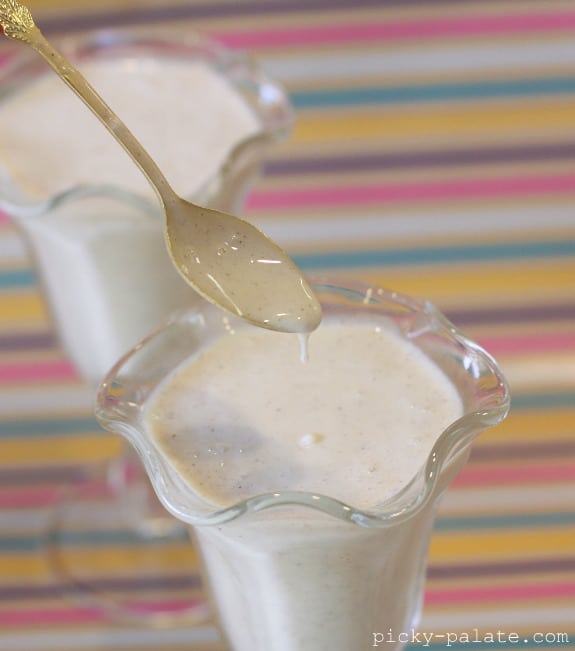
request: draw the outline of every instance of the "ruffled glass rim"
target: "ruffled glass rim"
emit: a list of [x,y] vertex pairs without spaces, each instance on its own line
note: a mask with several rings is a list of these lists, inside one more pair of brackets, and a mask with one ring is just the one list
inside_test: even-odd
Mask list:
[[[457,457],[467,451],[474,438],[483,430],[502,421],[508,412],[511,403],[508,386],[498,365],[489,353],[462,333],[433,305],[382,288],[344,281],[309,279],[322,302],[325,313],[362,305],[366,311],[372,310],[387,318],[391,315],[406,337],[417,343],[423,337],[429,337],[440,358],[459,370],[476,391],[464,399],[466,413],[443,431],[432,448],[424,466],[401,491],[372,510],[364,510],[325,495],[305,492],[269,492],[244,499],[225,508],[217,509],[203,500],[177,474],[146,433],[141,422],[142,405],[156,383],[153,374],[140,373],[137,381],[139,389],[128,391],[132,363],[142,351],[153,350],[160,338],[169,337],[171,346],[177,347],[188,327],[199,327],[211,333],[221,313],[209,305],[201,312],[194,310],[176,314],[163,326],[133,349],[116,364],[101,385],[96,402],[96,417],[103,427],[122,435],[137,449],[159,498],[167,509],[178,518],[195,526],[218,525],[244,515],[282,506],[303,506],[363,527],[380,528],[392,526],[415,515],[433,496],[442,471]],[[176,367],[164,359],[163,377]],[[324,297],[329,294],[332,302],[327,302]]]

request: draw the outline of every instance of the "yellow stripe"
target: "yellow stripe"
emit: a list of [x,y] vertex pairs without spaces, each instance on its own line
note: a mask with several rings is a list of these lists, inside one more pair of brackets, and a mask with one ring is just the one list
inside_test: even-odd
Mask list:
[[45,304],[38,293],[8,293],[0,295],[0,324],[7,324],[15,321],[28,320],[46,320],[48,316]]
[[549,302],[560,300],[562,296],[573,299],[573,280],[575,276],[575,260],[546,260],[541,262],[530,261],[528,265],[524,261],[508,262],[501,264],[480,264],[458,265],[455,271],[453,266],[431,268],[427,266],[379,270],[352,274],[356,277],[415,296],[420,296],[439,303],[453,303],[459,306],[477,304],[492,304],[504,300],[506,305],[513,303],[527,304],[532,299],[541,298]]
[[3,464],[13,464],[30,465],[37,464],[46,465],[51,463],[66,464],[96,463],[110,459],[120,454],[123,447],[123,439],[111,434],[103,433],[101,434],[82,434],[75,437],[56,437],[21,440],[4,440],[0,442],[0,456]]
[[498,426],[488,430],[481,435],[478,444],[485,443],[491,443],[531,442],[538,441],[548,443],[559,440],[573,440],[573,425],[575,421],[575,408],[562,410],[554,409],[538,411],[511,411],[509,417]]
[[148,548],[131,545],[123,547],[98,548],[94,547],[66,547],[66,560],[68,569],[76,567],[85,576],[89,573],[97,577],[108,574],[116,576],[127,576],[132,575],[143,576],[147,574],[181,572],[184,567],[186,572],[197,570],[199,564],[198,557],[191,542],[186,542],[179,545],[174,545],[164,548],[155,545]]
[[575,129],[575,112],[573,103],[529,103],[522,101],[497,105],[468,104],[454,107],[445,105],[428,107],[424,110],[408,107],[389,109],[380,108],[376,111],[369,109],[329,113],[323,109],[317,113],[301,111],[292,138],[292,143],[313,143],[334,140],[341,142],[345,140],[379,137],[387,140],[418,139],[432,136],[445,138],[499,133],[508,138],[513,134],[527,133],[531,135],[538,130],[567,137],[569,130]]
[[537,555],[541,556],[558,555],[564,555],[569,556],[573,554],[575,543],[575,528],[546,528],[540,530],[534,529],[506,532],[498,530],[497,532],[479,531],[456,533],[435,533],[432,538],[430,550],[430,562],[443,563],[452,563],[458,561],[490,559],[495,558],[516,558]]
[[[498,558],[513,558],[530,556],[567,555],[574,554],[575,528],[547,528],[539,531],[533,529],[508,532],[487,532],[434,533],[431,541],[430,563],[452,563],[472,559],[476,561]],[[101,549],[90,547],[82,548],[66,547],[67,568],[80,567],[85,577],[89,572],[99,576],[120,571],[124,575],[141,574],[143,568],[150,572],[159,563],[165,572],[177,571],[184,567],[192,571],[198,567],[198,558],[190,542],[163,549],[156,546],[149,549],[130,546],[125,548],[115,547]],[[33,555],[17,554],[0,554],[0,575],[7,579],[49,579],[51,575],[49,568],[44,560]]]
[[[90,575],[101,578],[108,574],[128,576],[132,575],[141,576],[161,570],[162,573],[177,572],[185,568],[187,572],[196,570],[198,563],[198,557],[191,543],[183,543],[179,545],[172,545],[164,549],[155,545],[149,548],[132,546],[103,548],[66,546],[64,550],[67,571],[77,568],[79,576],[86,578]],[[0,575],[5,579],[16,579],[20,581],[35,580],[49,580],[54,577],[48,559],[30,554],[5,554],[0,555]]]
[[28,554],[14,554],[2,553],[0,556],[0,576],[6,581],[17,580],[19,584],[31,579],[38,581],[45,581],[48,583],[53,581],[53,574],[51,569],[47,564],[45,559],[39,556]]
[[[572,555],[575,538],[575,529],[548,529],[538,531],[533,529],[509,532],[493,532],[433,533],[430,550],[430,563],[438,563],[490,559],[495,557],[508,558],[555,554]],[[66,560],[69,568],[80,567],[85,576],[88,572],[98,575],[120,571],[125,575],[144,571],[153,572],[155,566],[160,566],[166,572],[177,571],[183,567],[193,571],[198,567],[198,558],[190,542],[162,550],[156,546],[149,549],[130,546],[122,548],[66,547]],[[42,560],[31,555],[11,555],[5,554],[0,557],[0,575],[6,578],[37,579],[48,579],[50,574]]]

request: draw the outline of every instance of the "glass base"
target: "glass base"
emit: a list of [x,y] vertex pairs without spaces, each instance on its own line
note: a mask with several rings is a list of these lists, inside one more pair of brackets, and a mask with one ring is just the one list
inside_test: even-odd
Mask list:
[[157,500],[147,480],[141,475],[124,482],[120,493],[116,482],[92,480],[70,488],[55,509],[49,528],[47,551],[49,565],[73,602],[92,609],[95,617],[114,621],[139,623],[149,626],[167,626],[195,624],[206,620],[210,613],[202,587],[198,556],[186,527],[166,512]]

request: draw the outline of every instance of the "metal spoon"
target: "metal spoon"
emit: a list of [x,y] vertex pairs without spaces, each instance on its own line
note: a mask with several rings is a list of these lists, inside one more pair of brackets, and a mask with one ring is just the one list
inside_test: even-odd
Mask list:
[[314,331],[321,319],[321,307],[301,272],[285,252],[251,224],[232,215],[195,205],[178,197],[154,161],[124,124],[71,63],[51,46],[35,24],[29,9],[15,0],[0,0],[0,32],[11,38],[27,43],[41,55],[62,79],[87,105],[137,164],[155,190],[162,206],[166,221],[165,233],[168,251],[175,266],[184,279],[199,293],[215,304],[254,324],[273,330],[304,333]]

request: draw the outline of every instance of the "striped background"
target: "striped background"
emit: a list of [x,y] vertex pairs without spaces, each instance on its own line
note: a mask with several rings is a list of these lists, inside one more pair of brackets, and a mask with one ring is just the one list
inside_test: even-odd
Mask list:
[[[480,437],[467,468],[454,484],[443,505],[432,542],[423,629],[440,635],[450,631],[519,632],[522,648],[575,648],[575,11],[573,0],[243,0],[133,1],[44,0],[28,3],[48,34],[134,22],[163,30],[185,22],[233,47],[249,49],[289,90],[299,118],[291,139],[274,151],[248,204],[246,215],[287,248],[303,267],[369,280],[435,301],[460,326],[498,356],[513,388],[513,410],[506,423]],[[91,396],[59,349],[31,265],[18,235],[6,217],[0,217],[0,648],[7,651],[133,649],[222,649],[212,625],[151,627],[139,621],[120,621],[88,598],[81,586],[70,587],[54,570],[62,549],[67,565],[97,584],[102,594],[138,604],[139,613],[160,603],[176,611],[202,596],[193,549],[178,530],[162,544],[136,539],[124,520],[100,525],[108,515],[103,479],[106,460],[119,457],[118,439],[100,432],[91,414]],[[59,506],[71,486],[90,508],[91,525],[54,533]],[[537,645],[530,636],[545,633],[548,641]],[[555,634],[569,633],[570,644],[562,644]],[[432,649],[446,648],[440,637]],[[132,500],[141,499],[134,483]]]

